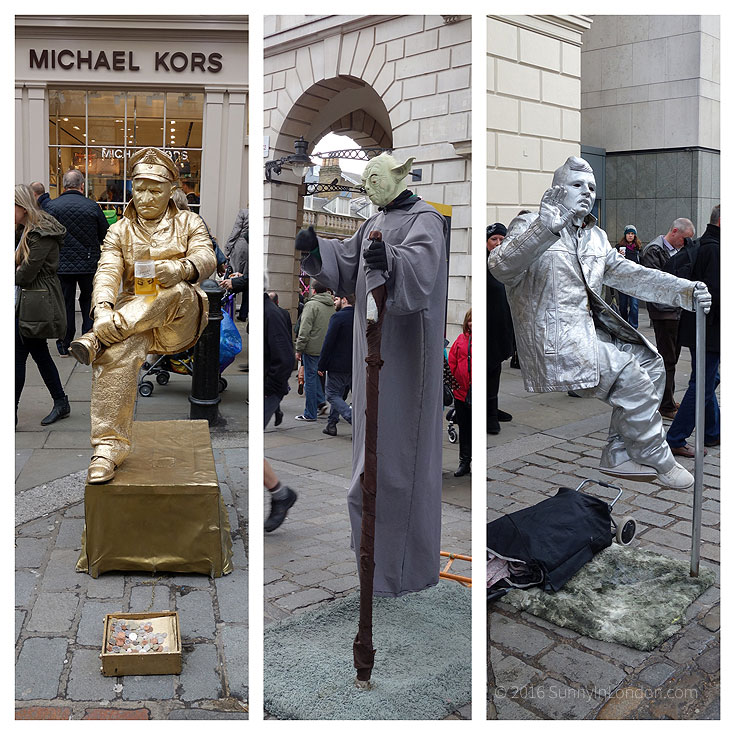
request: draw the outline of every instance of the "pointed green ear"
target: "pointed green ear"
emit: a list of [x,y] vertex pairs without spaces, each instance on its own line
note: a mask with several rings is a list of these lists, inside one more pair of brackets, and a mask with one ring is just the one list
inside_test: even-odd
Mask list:
[[395,181],[399,182],[408,176],[412,165],[415,160],[415,157],[411,157],[402,164],[391,168],[391,173]]

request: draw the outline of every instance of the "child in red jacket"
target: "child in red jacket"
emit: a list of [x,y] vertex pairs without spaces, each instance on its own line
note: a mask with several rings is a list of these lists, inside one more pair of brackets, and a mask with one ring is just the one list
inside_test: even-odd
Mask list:
[[455,407],[455,418],[459,431],[459,465],[453,476],[460,477],[470,473],[471,459],[471,378],[472,326],[472,309],[465,314],[462,334],[455,340],[449,352],[448,361],[452,373],[459,385],[453,392]]

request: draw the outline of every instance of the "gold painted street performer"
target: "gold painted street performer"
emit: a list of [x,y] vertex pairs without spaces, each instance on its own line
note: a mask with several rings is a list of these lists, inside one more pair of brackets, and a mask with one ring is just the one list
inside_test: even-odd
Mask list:
[[665,384],[664,362],[651,343],[600,298],[603,284],[642,300],[668,304],[694,311],[698,303],[707,311],[712,299],[704,283],[685,280],[664,272],[641,266],[617,253],[591,213],[597,195],[594,174],[586,160],[572,156],[553,174],[552,187],[543,194],[538,213],[518,215],[510,224],[505,240],[488,254],[488,267],[494,277],[506,285],[525,388],[529,392],[574,391],[581,397],[596,397],[610,404],[612,411],[607,445],[602,450],[600,471],[608,475],[641,481],[655,479],[668,488],[686,489],[694,484],[693,475],[677,463],[665,439],[659,407]]
[[[375,596],[393,597],[427,588],[438,583],[441,518],[442,450],[442,369],[447,276],[445,219],[431,206],[406,189],[405,180],[414,158],[400,164],[391,156],[383,154],[369,161],[362,176],[367,195],[381,210],[365,222],[353,236],[344,241],[317,237],[311,227],[298,233],[295,247],[304,254],[303,269],[339,295],[356,294],[353,333],[353,465],[348,500],[354,550],[359,553],[362,503],[360,477],[365,468],[367,317],[368,295],[384,283],[386,296],[382,333],[377,435],[377,482],[374,591]],[[374,230],[383,236],[379,239],[369,239]]]
[[[71,343],[70,352],[80,363],[93,365],[91,408],[91,441],[93,452],[86,479],[90,483],[108,482],[130,451],[134,408],[139,370],[147,354],[173,354],[192,347],[207,324],[207,298],[197,283],[210,276],[217,265],[211,240],[202,218],[191,212],[178,210],[170,198],[178,173],[170,157],[158,149],[146,147],[129,159],[129,175],[132,180],[132,198],[119,221],[110,227],[102,245],[99,263],[94,277],[92,300],[94,322],[92,330]],[[147,295],[135,295],[135,267],[136,261],[154,269],[157,292]]]

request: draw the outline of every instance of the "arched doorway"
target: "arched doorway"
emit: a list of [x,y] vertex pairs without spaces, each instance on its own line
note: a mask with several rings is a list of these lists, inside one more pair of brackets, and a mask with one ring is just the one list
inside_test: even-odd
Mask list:
[[[348,136],[361,147],[392,148],[393,134],[389,113],[383,100],[374,88],[362,80],[347,76],[337,76],[314,83],[298,96],[281,123],[274,147],[268,158],[292,155],[294,151],[293,142],[301,136],[309,142],[308,153],[314,153],[320,140],[330,132]],[[269,287],[279,292],[280,305],[288,309],[295,309],[298,289],[299,259],[294,253],[293,240],[302,220],[304,185],[294,172],[284,170],[272,183],[267,183],[265,193],[265,265],[269,275]]]

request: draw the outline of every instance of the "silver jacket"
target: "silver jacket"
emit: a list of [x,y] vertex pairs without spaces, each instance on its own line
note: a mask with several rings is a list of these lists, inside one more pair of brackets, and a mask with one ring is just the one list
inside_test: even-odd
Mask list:
[[595,216],[587,215],[581,228],[569,225],[557,235],[546,228],[536,214],[525,214],[511,221],[506,239],[488,255],[488,268],[497,279],[505,284],[513,318],[518,354],[526,391],[545,392],[581,389],[596,386],[600,379],[596,329],[601,329],[626,342],[643,344],[656,353],[656,348],[606,304],[601,295],[603,284],[640,299],[668,303],[693,311],[694,283],[663,272],[643,267],[627,259],[610,246],[605,232],[597,226]]

